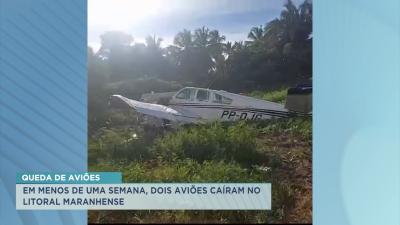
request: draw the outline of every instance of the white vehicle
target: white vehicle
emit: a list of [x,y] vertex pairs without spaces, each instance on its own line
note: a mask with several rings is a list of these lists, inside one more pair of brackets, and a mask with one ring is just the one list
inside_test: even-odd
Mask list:
[[[256,120],[261,120],[277,118],[285,118],[297,114],[286,109],[284,105],[272,102],[232,93],[220,90],[214,90],[202,88],[190,87],[185,87],[174,94],[166,105],[138,101],[130,99],[120,95],[112,95],[112,99],[116,98],[121,100],[138,112],[145,115],[158,118],[164,120],[181,124],[188,123],[200,123],[218,121]],[[149,94],[146,94],[146,98],[150,98]]]

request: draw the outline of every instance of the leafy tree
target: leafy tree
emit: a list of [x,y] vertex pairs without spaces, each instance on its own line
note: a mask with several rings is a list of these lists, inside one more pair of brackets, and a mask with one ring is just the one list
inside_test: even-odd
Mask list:
[[175,36],[174,41],[174,45],[183,50],[194,46],[193,40],[192,38],[192,34],[190,30],[188,30],[185,29],[181,32],[180,32]]
[[146,42],[146,46],[150,49],[158,51],[161,51],[161,43],[163,40],[163,39],[158,37],[157,39],[155,35],[153,36],[149,36],[151,35],[147,36],[145,40]]
[[[305,0],[298,8],[292,1],[288,0],[279,16],[262,26],[256,26],[250,29],[247,40],[236,42],[226,41],[226,37],[217,30],[213,30],[203,26],[192,31],[184,29],[176,34],[172,45],[165,47],[161,46],[162,38],[155,35],[147,36],[144,43],[135,43],[132,35],[119,31],[108,31],[101,35],[101,47],[95,54],[91,48],[88,49],[89,109],[89,118],[99,124],[103,124],[107,116],[106,114],[108,97],[116,92],[127,94],[128,97],[139,97],[141,92],[161,90],[157,82],[152,85],[147,84],[147,81],[158,81],[174,84],[166,86],[176,87],[176,82],[181,86],[189,86],[207,87],[237,92],[249,92],[255,90],[275,89],[310,81],[312,72],[312,4],[310,0]],[[143,88],[142,81],[146,84]]]
[[261,26],[257,27],[255,27],[251,28],[249,35],[248,33],[248,38],[253,42],[261,41],[263,39],[264,31],[263,27]]
[[223,48],[223,41],[225,40],[225,36],[221,35],[218,30],[211,30],[204,26],[195,30],[193,34],[190,30],[184,30],[176,35],[174,39],[174,46],[170,46],[167,50],[167,55],[173,56],[173,61],[177,67],[178,78],[183,81],[196,83],[199,86],[203,86],[208,84],[210,80],[209,74],[210,76],[216,69],[218,60],[222,54]]
[[133,41],[134,40],[132,36],[123,32],[117,31],[109,31],[107,32],[106,32],[100,36],[101,42],[101,47],[97,53],[98,56],[107,57],[110,53],[111,51],[116,50],[120,48],[127,47],[129,47]]

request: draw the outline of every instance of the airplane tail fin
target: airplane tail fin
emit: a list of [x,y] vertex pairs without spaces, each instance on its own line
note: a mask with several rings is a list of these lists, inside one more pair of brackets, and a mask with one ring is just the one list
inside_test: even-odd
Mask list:
[[287,97],[285,105],[285,108],[291,111],[303,113],[308,113],[306,114],[312,113],[312,86],[303,84],[301,85],[297,85],[296,87],[290,88],[288,90]]

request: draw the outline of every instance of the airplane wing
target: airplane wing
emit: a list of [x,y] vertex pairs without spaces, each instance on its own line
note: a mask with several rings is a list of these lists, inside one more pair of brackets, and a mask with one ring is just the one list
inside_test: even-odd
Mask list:
[[173,108],[162,105],[142,102],[130,99],[120,95],[112,95],[111,98],[116,98],[121,100],[136,111],[143,114],[151,116],[176,122],[190,123],[199,122],[201,118],[197,115],[193,115],[193,114],[186,111],[174,109]]

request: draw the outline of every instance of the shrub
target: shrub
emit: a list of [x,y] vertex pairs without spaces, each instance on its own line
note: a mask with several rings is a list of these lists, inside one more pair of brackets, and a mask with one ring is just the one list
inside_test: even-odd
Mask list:
[[249,92],[249,96],[257,98],[264,100],[269,101],[280,103],[284,103],[286,101],[287,93],[288,88],[282,88],[275,91],[269,91],[265,92],[261,91],[254,91],[250,93]]
[[[92,171],[122,171],[123,177],[125,183],[145,182],[244,182],[266,182],[265,176],[262,172],[241,167],[238,163],[233,162],[215,161],[205,161],[201,163],[191,159],[186,159],[168,163],[164,162],[153,162],[149,161],[143,162],[133,162],[129,164],[108,163],[100,164],[91,167]],[[123,214],[128,217],[117,221],[124,222],[128,219],[139,218],[146,222],[179,222],[177,223],[189,222],[193,223],[198,222],[236,222],[240,221],[245,222],[266,222],[267,214],[265,211],[226,211],[220,210],[208,211],[190,210],[186,211],[170,210],[154,211],[129,211],[129,214]],[[107,222],[111,221],[111,218],[121,218],[121,216],[112,212],[107,217]],[[89,211],[95,219],[100,216],[95,213],[97,211]]]
[[183,160],[178,160],[174,162],[167,163],[163,162],[156,163],[148,162],[134,162],[122,168],[122,171],[124,175],[124,182],[260,182],[265,181],[264,174],[260,171],[258,171],[241,167],[238,163],[233,162],[217,161],[213,160],[209,161],[204,161],[201,163],[191,159],[187,159]]
[[160,139],[156,140],[152,150],[160,158],[171,162],[177,159],[181,159],[190,158],[200,162],[207,160],[225,160],[230,161],[234,160],[241,163],[250,165],[258,161],[258,155],[256,149],[256,142],[255,140],[256,134],[252,128],[244,123],[239,123],[233,126],[226,127],[219,123],[214,123],[210,125],[204,125],[190,128],[182,129],[174,133],[169,134]]
[[275,182],[272,187],[272,201],[273,203],[272,210],[269,215],[270,215],[270,218],[271,222],[279,222],[277,221],[283,222],[288,221],[288,214],[289,216],[291,210],[295,207],[295,191],[293,187],[291,185],[287,184],[282,184],[278,182]]
[[256,133],[254,128],[250,126],[243,122],[241,122],[234,126],[229,127],[227,131],[227,144],[229,147],[226,153],[225,158],[232,160],[236,160],[238,162],[249,165],[259,162],[259,155],[256,149]]
[[311,141],[312,137],[312,119],[308,117],[299,117],[297,118],[282,119],[274,120],[270,120],[258,121],[255,125],[259,130],[261,134],[288,134],[298,136],[305,140]]
[[123,160],[127,161],[142,160],[149,159],[151,155],[143,137],[139,137],[137,132],[133,130],[129,129],[102,129],[97,136],[89,140],[89,164],[99,163],[102,160],[110,161],[111,160]]

